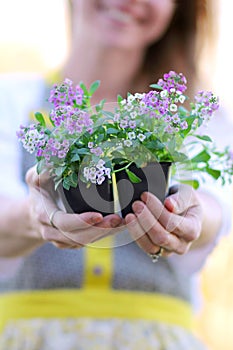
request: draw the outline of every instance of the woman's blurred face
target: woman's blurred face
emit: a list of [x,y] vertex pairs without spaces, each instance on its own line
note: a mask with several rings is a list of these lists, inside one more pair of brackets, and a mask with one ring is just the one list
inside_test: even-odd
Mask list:
[[73,0],[73,17],[74,39],[75,41],[75,32],[82,32],[85,38],[96,40],[105,46],[133,49],[136,48],[143,48],[156,41],[160,38],[168,27],[174,11],[174,0]]

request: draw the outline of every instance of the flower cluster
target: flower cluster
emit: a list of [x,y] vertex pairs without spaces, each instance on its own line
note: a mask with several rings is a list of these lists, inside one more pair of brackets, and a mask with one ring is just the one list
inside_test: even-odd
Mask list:
[[84,167],[83,174],[87,182],[89,181],[94,184],[102,184],[105,180],[106,175],[110,180],[111,178],[111,168],[105,167],[105,161],[101,159],[100,159],[97,164],[93,164],[93,166]]
[[99,81],[94,82],[89,89],[82,83],[76,86],[68,79],[61,83],[53,86],[48,100],[51,104],[49,115],[50,125],[46,124],[44,116],[40,112],[34,113],[38,123],[27,126],[21,126],[17,136],[27,151],[36,155],[39,172],[48,168],[57,186],[62,182],[63,186],[67,189],[71,186],[76,187],[78,182],[78,173],[86,184],[101,184],[106,180],[111,181],[111,175],[119,165],[124,164],[123,168],[134,162],[139,168],[152,161],[179,164],[188,171],[207,173],[216,179],[221,178],[223,183],[227,175],[231,181],[233,162],[231,151],[227,148],[220,152],[216,148],[210,137],[199,132],[202,125],[208,123],[219,106],[219,99],[210,91],[199,91],[187,110],[188,98],[185,94],[187,87],[187,81],[183,74],[170,71],[163,76],[156,84],[152,84],[150,91],[143,93],[127,94],[126,98],[118,96],[117,101],[110,110],[106,108],[106,104],[103,99],[97,106],[92,107],[90,99],[99,86]]

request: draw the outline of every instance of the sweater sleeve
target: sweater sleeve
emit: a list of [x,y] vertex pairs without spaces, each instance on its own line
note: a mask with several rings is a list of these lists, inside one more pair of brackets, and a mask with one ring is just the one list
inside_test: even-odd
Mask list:
[[[205,182],[201,184],[201,190],[206,192],[215,197],[220,205],[222,213],[222,225],[213,240],[206,245],[197,249],[190,250],[188,253],[183,256],[175,256],[171,257],[176,265],[187,274],[193,274],[199,271],[204,265],[209,254],[211,253],[222,237],[228,235],[232,230],[233,197],[233,184],[228,184],[222,185],[220,181],[212,179],[209,175],[205,177]],[[233,133],[233,122],[228,117],[228,113],[222,110],[213,120],[205,131],[207,134],[211,136],[218,149],[222,149],[226,146],[230,146],[233,150],[233,141],[232,137]]]
[[0,177],[0,196],[9,196],[16,199],[25,196],[26,188],[22,180],[21,167],[21,155],[20,144],[15,133],[19,128],[20,124],[26,124],[29,113],[32,109],[37,106],[38,102],[37,100],[40,99],[40,89],[41,85],[40,80],[36,79],[33,77],[13,75],[4,75],[0,77],[0,162],[1,166]]

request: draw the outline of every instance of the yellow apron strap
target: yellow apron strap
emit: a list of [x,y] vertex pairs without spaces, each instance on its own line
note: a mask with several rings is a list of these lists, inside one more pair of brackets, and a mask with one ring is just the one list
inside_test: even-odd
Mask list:
[[97,242],[92,246],[86,247],[85,251],[84,266],[84,281],[83,288],[103,288],[107,289],[111,288],[112,274],[113,263],[112,260],[112,250],[111,245],[112,237],[107,237],[98,242]]
[[[114,240],[113,236],[109,236],[96,242],[90,246],[86,247],[85,251],[84,270],[84,281],[83,288],[100,288],[109,289],[111,288],[113,271],[113,252]],[[117,191],[115,174],[113,174],[112,180],[113,188],[114,206],[115,212],[119,212],[119,207]]]

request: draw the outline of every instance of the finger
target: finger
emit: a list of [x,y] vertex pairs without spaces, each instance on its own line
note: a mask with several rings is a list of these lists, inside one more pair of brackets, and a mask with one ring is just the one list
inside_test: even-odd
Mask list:
[[199,237],[201,230],[201,210],[200,206],[195,206],[190,208],[182,215],[177,215],[169,211],[165,208],[161,211],[159,207],[161,205],[156,197],[150,193],[147,192],[142,195],[142,198],[151,212],[158,220],[165,229],[169,232],[173,234],[187,242],[190,242],[197,239]]
[[159,246],[155,246],[148,236],[146,234],[142,227],[140,225],[136,216],[137,215],[132,214],[128,214],[125,218],[126,224],[131,236],[136,243],[147,253],[153,253],[159,250]]
[[[60,248],[71,247],[71,246],[78,245],[78,243],[74,241],[69,237],[62,232],[55,228],[49,225],[42,225],[40,229],[40,232],[42,237],[44,241],[49,242],[56,243],[56,246]],[[81,245],[78,246],[81,247]]]
[[[130,234],[133,239],[144,252],[149,254],[157,253],[159,250],[161,248],[153,243],[148,235],[144,233],[144,231],[140,225],[137,221],[137,217],[136,216],[132,214],[128,214],[125,219]],[[163,255],[163,256],[167,256],[171,254],[168,251],[164,250]]]
[[177,214],[181,214],[191,207],[198,204],[197,197],[195,192],[191,186],[185,185],[181,185],[179,186],[175,186],[169,191],[170,195],[165,199],[164,204],[165,207],[172,212]]
[[49,188],[53,188],[54,190],[54,187],[50,186],[53,184],[54,186],[54,183],[48,171],[45,171],[39,175],[36,168],[36,166],[34,166],[29,169],[26,174],[25,179],[28,186],[40,188],[47,188],[49,185]]
[[[130,234],[134,241],[136,241],[138,240],[146,234],[146,233],[139,223],[139,222],[136,215],[132,214],[127,214],[127,217],[126,215],[125,220],[126,226]],[[151,243],[152,245],[152,242]]]
[[[120,217],[116,214],[107,215],[104,219],[101,214],[97,213],[71,214],[67,214],[61,211],[56,211],[53,217],[53,223],[59,233],[59,237],[55,238],[52,236],[46,237],[47,240],[61,240],[61,235],[65,236],[69,241],[62,239],[66,243],[70,243],[70,242],[82,245],[85,245],[99,239],[104,237],[110,233],[114,233],[113,227],[114,228],[120,225],[122,221]],[[48,223],[48,218],[46,218],[45,222]],[[91,215],[94,214],[94,219]],[[51,226],[50,224],[45,227]],[[84,222],[83,218],[86,220]],[[79,218],[82,217],[82,220]]]
[[134,210],[138,220],[143,229],[147,232],[147,234],[154,245],[165,248],[169,251],[175,252],[179,254],[183,254],[186,250],[186,243],[183,239],[179,239],[177,236],[169,232],[163,227],[159,221],[157,221],[145,204],[137,200],[133,205],[133,210]]
[[111,218],[115,216],[113,215],[109,215],[109,217],[105,217],[102,222],[98,225],[94,226],[91,226],[87,229],[78,231],[66,232],[67,236],[72,238],[73,241],[75,241],[80,244],[85,245],[92,243],[111,234],[112,234],[116,231],[113,229],[113,224],[114,226],[117,225],[115,224],[120,222],[120,220],[116,221],[114,217],[114,224],[113,223]]
[[[81,230],[86,229],[103,221],[103,217],[102,214],[94,212],[88,212],[80,214],[72,214],[66,213],[61,210],[59,210],[54,214],[53,219],[53,223],[59,230],[64,231],[68,231],[68,232],[76,230]],[[46,224],[50,224],[49,216],[46,214],[45,213],[41,218],[42,222]]]
[[52,244],[56,247],[60,249],[78,249],[82,247],[81,245],[75,244],[69,245],[64,243],[60,243],[55,241],[51,241]]

